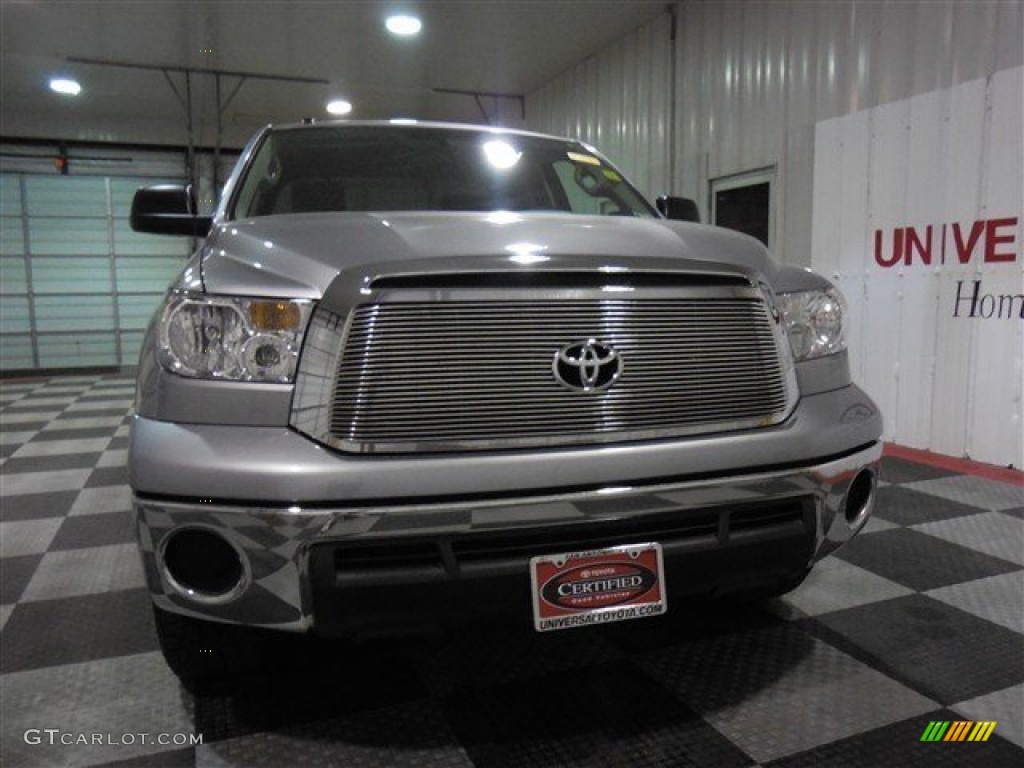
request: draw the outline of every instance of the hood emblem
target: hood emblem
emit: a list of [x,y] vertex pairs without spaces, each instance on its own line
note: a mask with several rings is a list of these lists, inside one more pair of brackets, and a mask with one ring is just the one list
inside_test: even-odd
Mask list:
[[555,378],[559,383],[569,389],[582,392],[599,391],[609,388],[621,375],[623,368],[623,359],[616,349],[610,345],[595,338],[571,343],[561,348],[555,355],[552,367]]

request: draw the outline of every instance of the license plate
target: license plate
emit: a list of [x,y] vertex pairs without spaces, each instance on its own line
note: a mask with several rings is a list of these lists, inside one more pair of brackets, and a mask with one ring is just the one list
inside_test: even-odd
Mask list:
[[532,557],[530,564],[535,629],[542,632],[660,615],[667,611],[667,599],[664,581],[662,549],[659,543],[645,543],[589,551]]

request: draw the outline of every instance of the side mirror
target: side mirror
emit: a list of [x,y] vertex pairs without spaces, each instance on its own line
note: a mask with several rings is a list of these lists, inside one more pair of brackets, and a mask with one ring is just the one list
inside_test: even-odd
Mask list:
[[191,185],[156,185],[138,189],[134,195],[130,216],[130,226],[134,231],[143,233],[205,237],[210,230],[212,218],[207,216],[197,216],[195,198]]
[[659,212],[668,219],[673,220],[696,222],[700,222],[699,210],[695,201],[689,198],[665,196],[661,196],[656,199],[656,206]]

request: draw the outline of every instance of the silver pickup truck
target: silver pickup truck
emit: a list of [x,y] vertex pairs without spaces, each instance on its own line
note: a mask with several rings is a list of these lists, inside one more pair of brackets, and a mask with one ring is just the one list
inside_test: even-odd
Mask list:
[[135,230],[204,238],[154,316],[141,353],[129,465],[143,559],[161,641],[170,666],[186,680],[220,673],[233,664],[230,633],[260,634],[259,628],[361,638],[476,622],[511,622],[546,631],[658,616],[690,595],[778,594],[797,586],[812,566],[862,529],[871,512],[881,453],[881,418],[873,402],[851,381],[843,336],[843,299],[830,282],[807,270],[779,264],[751,237],[693,222],[694,204],[681,198],[661,198],[652,207],[598,151],[581,142],[523,132],[441,124],[311,123],[266,128],[246,148],[212,217],[197,216],[190,188],[165,186],[140,189],[131,210]]

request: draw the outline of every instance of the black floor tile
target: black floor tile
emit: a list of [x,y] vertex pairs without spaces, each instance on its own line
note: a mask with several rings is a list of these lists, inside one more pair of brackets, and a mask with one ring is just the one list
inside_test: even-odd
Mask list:
[[390,651],[386,644],[356,647],[344,641],[274,633],[252,641],[262,643],[267,660],[258,674],[235,680],[228,687],[198,693],[194,700],[194,719],[196,730],[204,735],[204,743],[367,711],[425,698],[426,691],[414,669]]
[[402,643],[402,651],[417,668],[431,693],[437,696],[447,695],[463,688],[483,688],[533,678],[539,678],[556,671],[606,662],[622,658],[622,653],[601,634],[587,631],[538,633],[531,629],[470,627],[455,633],[426,638],[414,643]]
[[117,466],[115,467],[108,467],[98,468],[93,471],[86,483],[85,487],[89,488],[119,485],[125,485],[128,483],[127,466]]
[[11,421],[4,417],[16,411],[13,410],[0,413],[0,432],[29,432],[38,431],[44,428],[48,422],[45,418],[41,418],[37,421],[26,422],[22,421]]
[[880,480],[890,483],[900,483],[913,482],[950,476],[957,474],[956,472],[893,457],[883,457]]
[[101,453],[74,453],[22,458],[12,458],[3,465],[3,474],[8,475],[19,473],[73,469],[90,468],[95,466],[100,457]]
[[698,637],[667,650],[654,652],[638,659],[639,663],[671,691],[690,691],[688,702],[701,712],[713,712],[741,705],[762,690],[776,684],[804,662],[815,650],[818,641],[800,626],[793,623],[781,623],[773,627],[751,632],[742,632],[726,636]]
[[[101,408],[99,403],[93,403],[93,408],[80,410],[66,411],[58,418],[70,419],[91,418],[116,418],[125,410],[129,407],[125,406],[123,410],[120,408]],[[106,429],[108,435],[110,430]]]
[[986,510],[899,486],[889,486],[878,489],[874,514],[885,520],[907,526],[975,514]]
[[701,766],[705,768],[750,766],[751,761],[745,754],[652,679],[626,660],[556,673],[537,680],[521,681],[485,690],[466,690],[445,699],[445,712],[462,745],[477,768],[543,766],[646,766]]
[[768,763],[766,768],[875,768],[881,766],[899,766],[903,768],[1007,768],[1024,764],[1024,750],[998,736],[998,728],[987,742],[969,743],[920,742],[921,737],[931,721],[961,721],[965,718],[947,710],[938,710],[934,712],[821,746],[812,750]]
[[627,653],[633,654],[677,646],[693,640],[697,640],[749,631],[765,631],[784,623],[783,619],[769,612],[764,604],[755,602],[734,600],[678,600],[671,603],[668,612],[665,616],[616,623],[599,628],[606,638]]
[[[126,374],[122,376],[105,376],[91,386],[93,392],[104,389],[110,389],[116,387],[119,389],[124,389],[128,386],[134,388],[135,384],[135,375]],[[130,388],[128,391],[132,391]]]
[[1024,506],[1021,507],[1018,507],[1009,509],[1001,510],[1002,514],[1007,514],[1024,520]]
[[42,554],[8,557],[0,559],[0,604],[7,605],[17,602],[31,578],[42,556]]
[[926,696],[947,705],[977,697],[1024,682],[1024,660],[1020,634],[923,595],[910,595],[829,614],[801,622],[808,630],[906,684]]
[[[0,458],[8,458],[20,448],[22,444],[8,444],[4,445],[0,445]],[[3,470],[5,474],[6,474],[6,470]]]
[[[56,428],[41,432],[33,438],[31,442],[42,442],[64,440],[107,438],[111,436],[114,428],[107,427],[99,428],[77,429],[63,429]],[[69,417],[80,418],[88,418],[73,412]],[[54,421],[53,424],[58,425],[59,421]]]
[[[10,407],[7,412],[23,414],[28,413],[35,413],[44,414],[62,411],[71,403],[45,404],[32,403],[31,400],[36,398],[27,397],[19,400],[16,407]],[[43,419],[44,423],[47,420]]]
[[189,747],[150,754],[103,764],[95,768],[196,768],[196,757],[195,748]]
[[0,674],[123,655],[154,651],[158,648],[152,617],[150,596],[146,589],[134,589],[106,593],[17,604],[3,629],[3,654],[0,663]]
[[5,522],[40,519],[51,517],[61,517],[67,515],[78,495],[77,491],[34,493],[7,497],[0,500],[0,521]]
[[49,551],[69,550],[136,542],[134,515],[130,510],[113,512],[85,515],[67,518],[62,524],[49,547]]
[[899,528],[858,536],[849,542],[836,553],[836,557],[915,590],[924,591],[1017,570],[1017,565],[914,530]]

